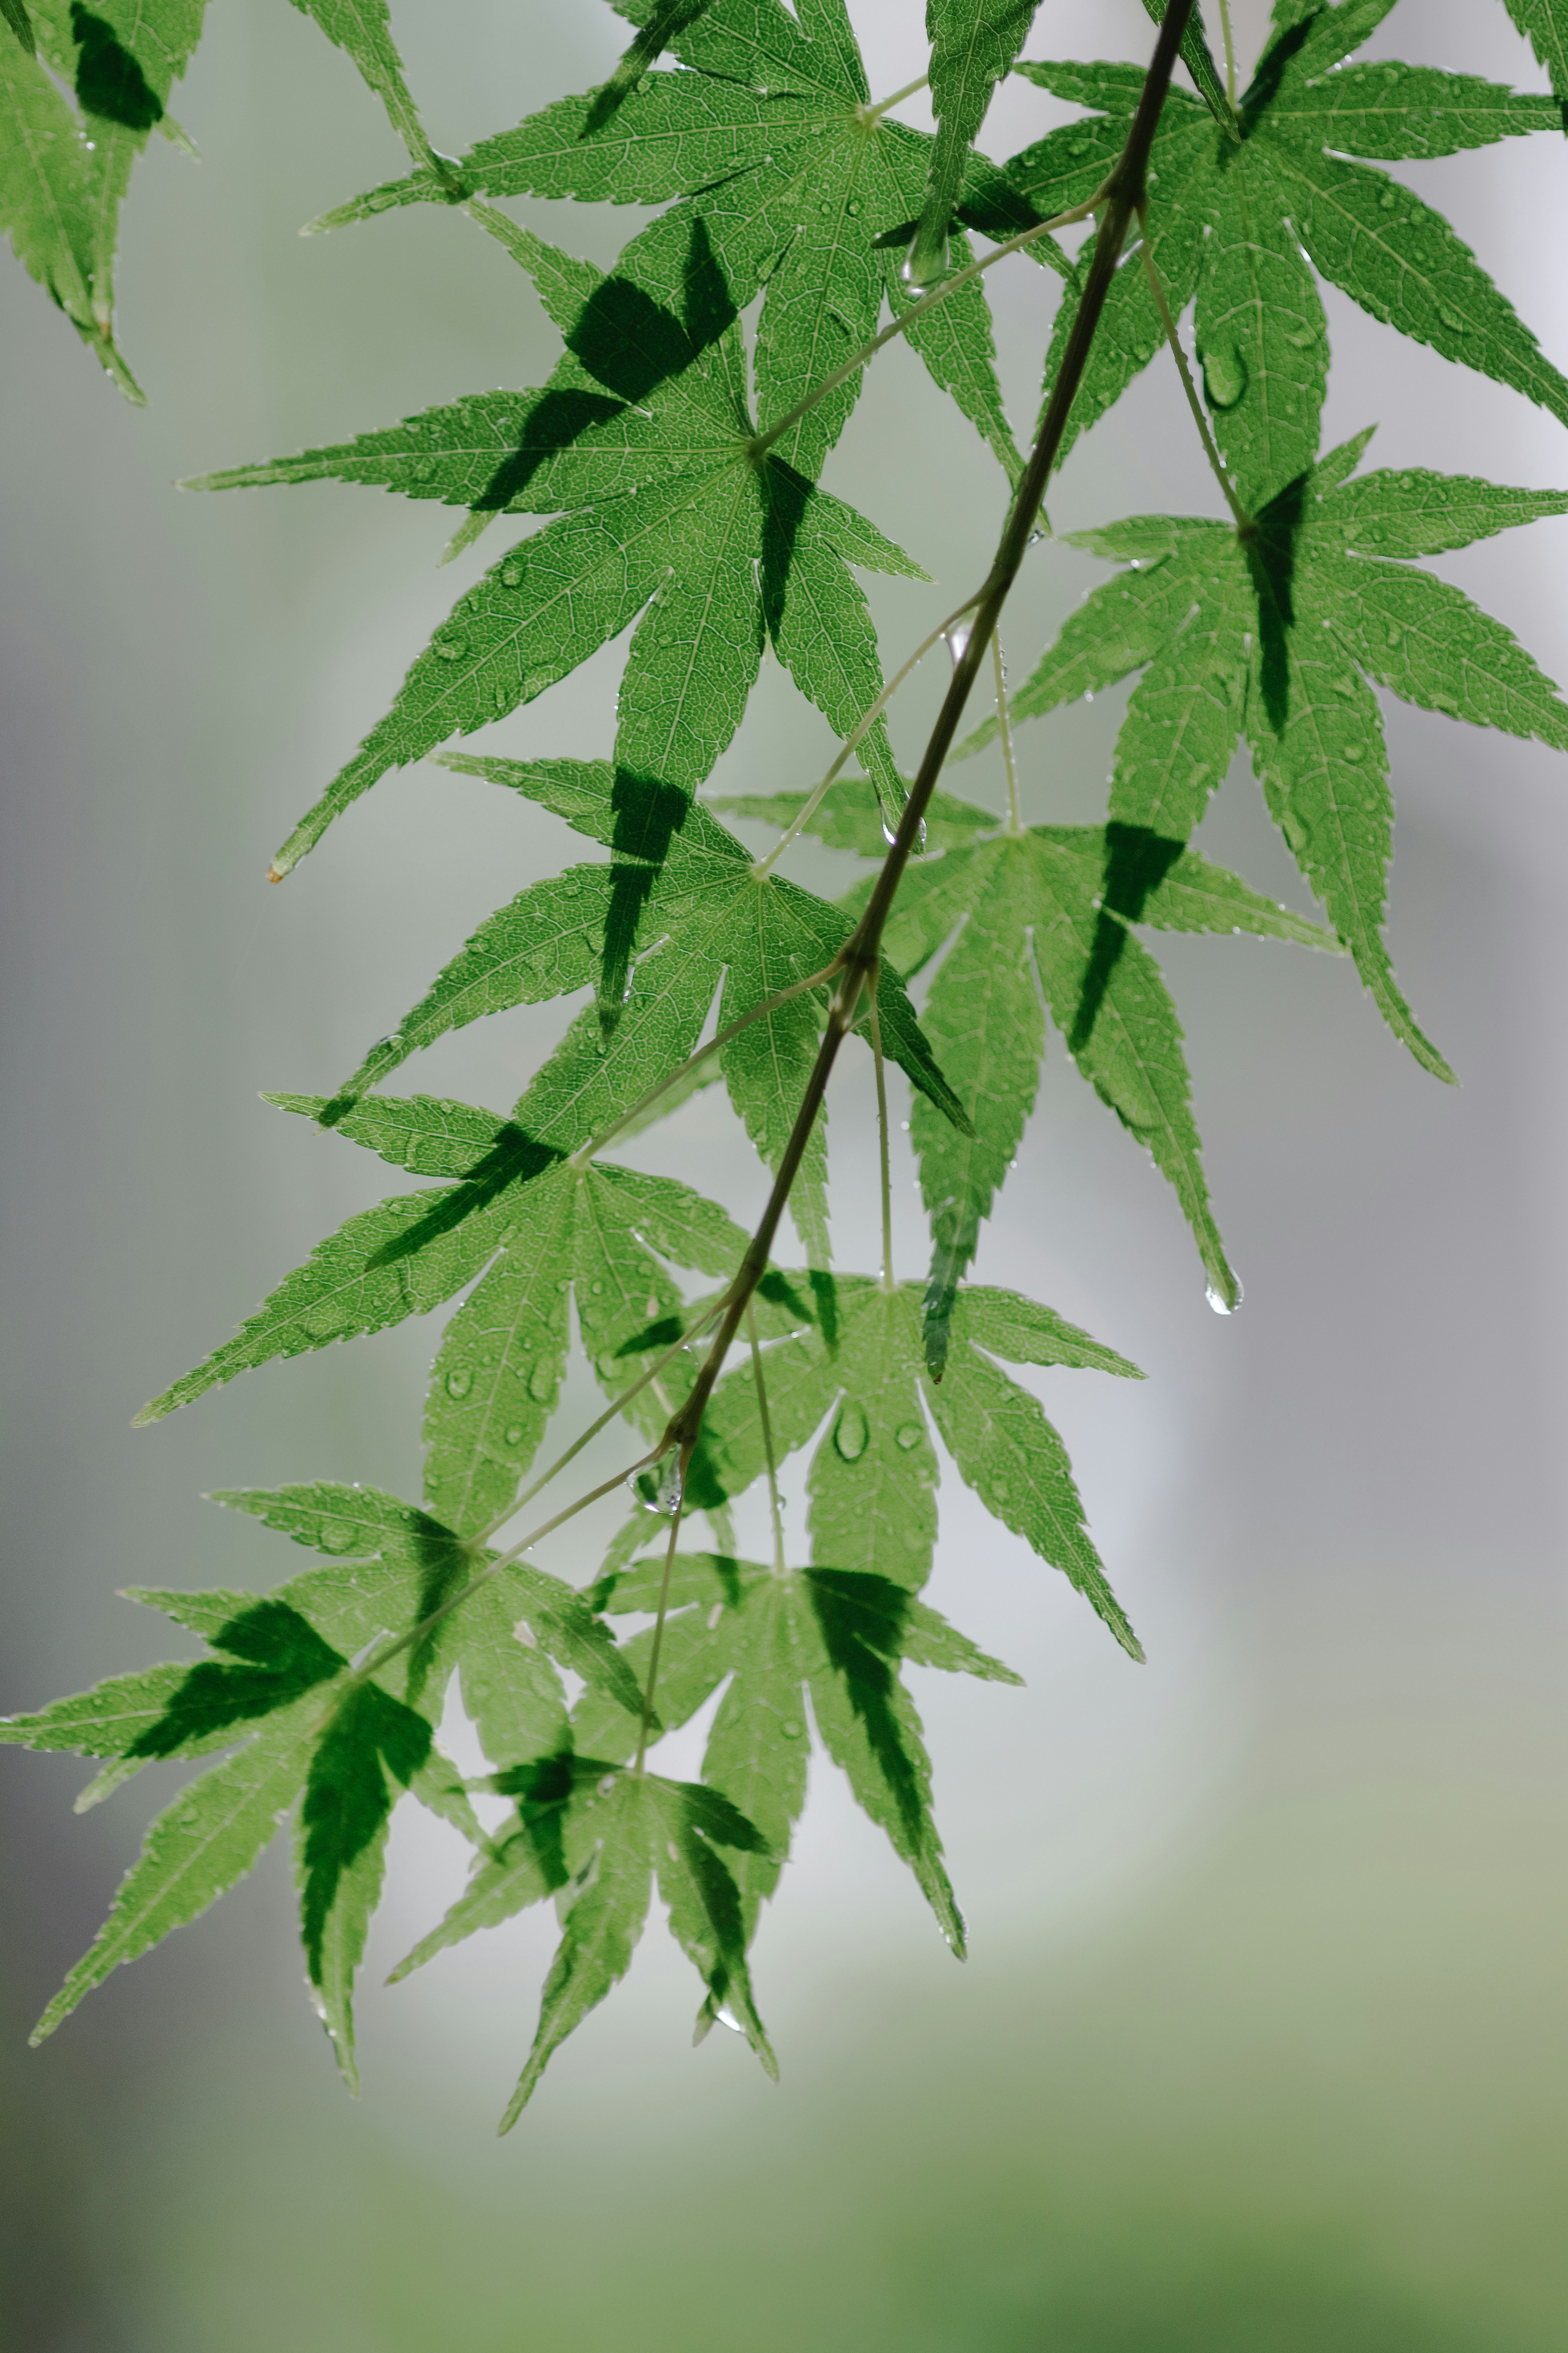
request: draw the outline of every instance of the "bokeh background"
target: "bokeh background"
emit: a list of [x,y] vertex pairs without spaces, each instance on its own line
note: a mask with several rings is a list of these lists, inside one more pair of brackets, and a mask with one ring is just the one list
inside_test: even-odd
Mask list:
[[[934,1599],[1027,1678],[1021,1693],[916,1674],[973,1959],[955,1970],[907,1875],[824,1773],[756,1961],[760,1998],[784,2063],[772,2089],[732,2038],[688,2048],[694,1989],[660,1930],[554,2064],[521,2128],[491,2137],[531,2033],[552,1923],[531,1916],[396,1989],[379,1988],[460,1883],[454,1844],[405,1808],[362,2008],[365,2093],[343,2095],[303,1989],[281,1852],[200,1924],[97,1993],[51,2043],[30,2052],[26,2032],[90,1936],[154,1802],[154,1776],[77,1819],[73,1762],[6,1751],[5,1957],[0,1970],[0,2341],[18,2353],[1546,2353],[1568,2330],[1568,1746],[1563,1735],[1567,775],[1561,756],[1395,706],[1393,936],[1401,978],[1463,1089],[1445,1090],[1383,1030],[1344,963],[1249,941],[1168,939],[1211,1180],[1248,1300],[1212,1315],[1172,1198],[1054,1049],[980,1271],[1048,1300],[1134,1357],[1141,1388],[1060,1371],[1034,1377],[1069,1445],[1112,1577],[1151,1654],[1132,1669],[1068,1590],[948,1480]],[[5,1706],[35,1704],[169,1651],[169,1634],[114,1589],[135,1584],[274,1583],[290,1565],[200,1491],[317,1474],[414,1489],[425,1325],[250,1377],[151,1433],[134,1408],[224,1333],[339,1218],[386,1190],[386,1171],[267,1109],[261,1088],[330,1089],[475,922],[576,851],[563,828],[430,767],[390,778],[291,880],[270,892],[268,853],[387,701],[411,655],[499,543],[437,571],[450,516],[365,491],[176,495],[172,481],[322,440],[490,385],[540,381],[558,346],[529,284],[460,216],[417,211],[301,243],[296,228],[399,168],[379,109],[284,0],[228,0],[175,100],[201,164],[154,141],[128,206],[121,267],[124,347],[152,397],[133,413],[7,257],[0,269],[0,745],[4,746]],[[901,348],[875,369],[826,478],[910,547],[940,582],[872,587],[889,663],[981,575],[1004,485],[994,463]],[[603,76],[626,27],[595,0],[398,0],[395,26],[438,144],[456,150]],[[1335,353],[1326,433],[1381,423],[1373,461],[1568,482],[1563,429],[1521,401],[1376,327],[1327,290]],[[1561,264],[1567,154],[1550,138],[1405,171],[1443,208],[1568,367]],[[1152,507],[1215,511],[1168,363],[1159,362],[1069,462],[1051,502],[1058,529]],[[1568,521],[1442,560],[1559,677],[1568,676]],[[1498,0],[1409,0],[1372,49],[1544,86]],[[1090,818],[1101,806],[1121,695],[1026,729],[1028,813]],[[447,1042],[411,1076],[504,1108],[564,1022],[562,1008],[516,1015]],[[775,670],[718,782],[769,790],[814,780],[829,749],[825,728]],[[741,1217],[755,1212],[762,1177],[713,1095],[634,1148],[645,1166],[702,1177]],[[619,647],[492,733],[496,749],[604,754]],[[875,1139],[851,1069],[832,1103],[835,1219],[844,1264],[875,1251]],[[1054,282],[1020,261],[991,280],[1016,423],[1026,433]],[[1242,763],[1217,798],[1202,845],[1304,904]],[[1032,54],[1146,55],[1138,0],[1045,0]],[[1016,677],[1101,568],[1049,543],[1007,616]],[[924,62],[916,0],[853,0],[877,91]],[[607,261],[635,215],[520,207],[545,234]],[[1068,113],[1022,84],[999,96],[985,136],[1005,155]],[[924,1262],[907,1145],[896,1172],[904,1270]],[[942,680],[922,677],[895,715],[911,758]],[[796,870],[819,888],[848,862],[806,848]],[[1239,0],[1246,58],[1262,38],[1264,0]],[[989,760],[952,780],[1000,806]],[[595,1530],[548,1556],[576,1577]]]

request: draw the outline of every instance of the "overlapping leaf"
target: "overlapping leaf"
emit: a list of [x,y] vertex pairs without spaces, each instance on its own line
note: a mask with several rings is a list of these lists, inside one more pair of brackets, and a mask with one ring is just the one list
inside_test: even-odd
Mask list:
[[[932,142],[872,109],[858,50],[841,0],[816,0],[792,17],[777,0],[719,0],[681,25],[653,5],[622,11],[665,37],[684,70],[648,73],[610,106],[605,90],[562,100],[469,151],[457,167],[463,188],[488,197],[529,195],[673,206],[624,250],[617,269],[659,301],[675,305],[698,221],[738,309],[765,288],[756,350],[757,398],[764,425],[780,419],[874,334],[884,294],[900,309],[909,301],[897,270],[909,227],[921,207]],[[971,282],[908,332],[915,349],[1015,477],[1020,465],[997,388],[988,308],[978,282]],[[963,220],[993,235],[1008,235],[1037,218],[993,166],[971,152],[966,133],[949,159]],[[858,371],[780,442],[781,456],[813,478],[855,404]],[[332,227],[401,205],[446,198],[447,187],[428,170],[372,191],[314,225]],[[1036,259],[1065,270],[1058,249],[1041,239]],[[961,233],[955,258],[970,258]]]
[[729,1860],[763,1855],[763,1836],[718,1789],[617,1770],[619,1762],[578,1756],[568,1746],[495,1778],[493,1786],[519,1799],[519,1827],[477,1874],[440,1926],[411,1953],[395,1974],[403,1977],[443,1948],[553,1894],[563,1916],[563,1939],[546,1981],[535,2042],[500,2128],[514,2125],[555,2051],[624,1976],[644,1926],[656,1877],[673,1934],[703,1978],[708,2002],[735,2017],[771,2075],[777,2069],[752,1995],[740,1899]]
[[[1075,536],[1074,543],[1129,566],[1085,600],[1011,704],[1016,717],[1034,716],[1142,669],[1118,744],[1110,809],[1114,825],[1175,844],[1191,834],[1244,733],[1269,808],[1384,1018],[1426,1069],[1452,1077],[1398,992],[1382,932],[1394,818],[1375,684],[1422,707],[1568,750],[1568,706],[1517,639],[1452,586],[1411,567],[1411,558],[1449,550],[1540,516],[1568,512],[1568,494],[1519,490],[1410,470],[1352,477],[1371,433],[1342,447],[1268,505],[1244,543],[1229,526],[1194,518],[1143,517]],[[964,748],[974,749],[993,732],[991,722]]]
[[[965,1096],[972,1127],[962,1133],[916,1105],[911,1128],[934,1244],[925,1335],[931,1367],[941,1375],[952,1303],[1033,1107],[1045,1037],[1042,1000],[1083,1073],[1170,1179],[1195,1237],[1213,1295],[1228,1311],[1241,1297],[1208,1202],[1177,1014],[1156,965],[1130,927],[1257,934],[1331,948],[1334,938],[1156,831],[1158,807],[1144,824],[1001,829],[987,812],[940,793],[933,802],[931,847],[944,852],[910,869],[885,933],[889,952],[913,975],[958,935],[931,987],[922,1023]],[[835,790],[811,822],[823,839],[872,856],[881,845],[855,799]],[[765,802],[729,801],[735,811],[790,822],[801,797],[777,796]]]
[[1568,8],[1563,0],[1506,0],[1509,13],[1518,29],[1529,38],[1535,55],[1550,75],[1553,92],[1559,100],[1568,104]]
[[[512,549],[462,600],[410,670],[394,706],[279,853],[274,876],[287,871],[345,807],[386,773],[530,702],[636,621],[620,691],[615,758],[636,777],[690,795],[738,727],[766,640],[840,735],[848,733],[882,686],[873,627],[849,565],[925,576],[869,523],[773,455],[759,455],[744,403],[744,356],[732,301],[697,220],[677,308],[662,308],[623,273],[612,280],[519,233],[539,284],[567,339],[577,389],[548,391],[554,463],[542,473],[525,447],[513,470],[524,481],[510,502],[568,510],[552,525]],[[475,409],[465,404],[348,447],[205,479],[205,488],[341,474],[358,480],[387,459],[387,485],[440,496],[450,444],[465,480],[474,472]],[[864,741],[889,792],[899,786],[881,721]],[[617,495],[603,495],[605,455],[623,482]],[[485,433],[496,426],[496,402],[479,403]]]
[[[1009,1683],[1020,1680],[966,1640],[904,1585],[879,1575],[816,1567],[783,1572],[712,1554],[682,1554],[675,1560],[660,1655],[659,1707],[667,1730],[685,1723],[727,1683],[704,1752],[703,1780],[729,1799],[762,1832],[767,1847],[734,1861],[748,1942],[761,1906],[774,1892],[805,1797],[808,1698],[822,1745],[847,1776],[858,1802],[911,1867],[952,1949],[962,1957],[965,1939],[931,1811],[931,1772],[918,1714],[900,1677],[904,1661]],[[615,1614],[656,1611],[665,1572],[662,1555],[605,1576],[590,1594],[595,1606]],[[577,1744],[613,1757],[630,1755],[637,1730],[588,1694],[574,1712]],[[652,1630],[624,1646],[633,1671],[645,1673]]]
[[[663,1259],[729,1275],[746,1240],[719,1208],[678,1182],[598,1162],[576,1168],[517,1126],[456,1103],[377,1097],[340,1120],[342,1133],[412,1173],[450,1177],[451,1183],[388,1200],[350,1219],[279,1286],[230,1341],[144,1409],[141,1420],[155,1420],[247,1368],[381,1329],[439,1304],[483,1276],[446,1334],[426,1412],[427,1496],[446,1524],[467,1537],[505,1517],[556,1402],[570,1339],[568,1314],[574,1295],[585,1345],[601,1379],[614,1395],[630,1383],[622,1363],[628,1340],[656,1327],[678,1337],[679,1295]],[[328,1107],[320,1098],[277,1098],[288,1107],[313,1117]]]
[[264,1598],[236,1591],[132,1593],[202,1638],[215,1655],[193,1666],[157,1666],[0,1725],[0,1739],[119,1760],[120,1778],[152,1759],[198,1757],[243,1746],[193,1783],[154,1820],[98,1938],[39,2021],[41,2040],[106,1976],[203,1912],[251,1868],[286,1815],[294,1810],[302,1935],[310,1978],[346,2076],[354,2082],[353,1982],[381,1885],[386,1832],[398,1792],[407,1788],[477,1841],[483,1836],[432,1731],[451,1672],[460,1672],[466,1704],[498,1761],[566,1737],[565,1695],[552,1656],[623,1709],[640,1710],[641,1692],[603,1626],[560,1580],[517,1563],[496,1564],[474,1596],[369,1674],[350,1661],[389,1636],[413,1635],[491,1563],[426,1514],[377,1491],[321,1483],[218,1496],[329,1560]]
[[[1355,159],[1421,160],[1563,124],[1561,105],[1474,78],[1384,61],[1355,67],[1342,62],[1386,17],[1394,0],[1347,0],[1287,11],[1242,102],[1235,137],[1179,90],[1168,95],[1151,158],[1148,244],[1175,313],[1196,296],[1196,337],[1217,438],[1247,508],[1255,513],[1314,461],[1329,356],[1315,269],[1378,319],[1568,418],[1568,384],[1449,225],[1397,181]],[[1123,144],[1142,76],[1129,66],[1029,62],[1016,69],[1060,98],[1094,111],[1014,158],[1006,168],[1016,188],[1043,213],[1088,198]],[[1142,270],[1119,272],[1072,413],[1061,452],[1110,406],[1163,342],[1163,329]],[[1071,312],[1064,304],[1046,367],[1048,386],[1059,364]]]
[[[32,0],[0,37],[0,221],[23,263],[58,303],[122,391],[138,403],[142,396],[118,349],[113,332],[113,269],[120,209],[134,163],[155,126],[184,142],[165,111],[174,83],[184,71],[202,30],[205,0],[96,0],[90,10],[79,0]],[[60,81],[74,92],[74,107],[61,91]]]
[[[721,1029],[830,965],[851,929],[844,913],[776,875],[759,876],[746,849],[702,807],[678,792],[650,787],[607,764],[458,759],[451,764],[528,796],[613,851],[610,865],[581,866],[527,888],[480,928],[392,1036],[377,1044],[327,1114],[331,1119],[413,1053],[477,1017],[594,986],[596,996],[514,1109],[513,1123],[542,1150],[572,1152],[631,1110],[695,1050],[716,999]],[[719,1051],[734,1106],[765,1162],[777,1167],[817,1050],[825,985],[759,1016]],[[884,1047],[946,1116],[963,1116],[951,1088],[930,1053],[896,972],[884,966],[877,997]],[[813,1260],[826,1263],[826,1119],[819,1119],[792,1198],[792,1211]]]
[[[1066,1451],[1034,1396],[1013,1380],[995,1360],[1084,1367],[1140,1378],[1136,1367],[1050,1311],[1011,1293],[976,1285],[960,1292],[952,1310],[948,1358],[939,1382],[924,1357],[919,1287],[901,1283],[890,1291],[872,1278],[819,1274],[775,1279],[774,1338],[764,1332],[762,1357],[775,1459],[816,1440],[807,1476],[812,1557],[837,1569],[877,1576],[914,1593],[930,1576],[936,1527],[937,1461],[927,1416],[965,1481],[994,1515],[1068,1577],[1132,1657],[1142,1655],[1089,1537]],[[687,1507],[704,1510],[746,1490],[768,1462],[752,1366],[739,1364],[715,1388],[686,1484]],[[677,1358],[668,1370],[673,1392],[689,1385],[695,1368]]]

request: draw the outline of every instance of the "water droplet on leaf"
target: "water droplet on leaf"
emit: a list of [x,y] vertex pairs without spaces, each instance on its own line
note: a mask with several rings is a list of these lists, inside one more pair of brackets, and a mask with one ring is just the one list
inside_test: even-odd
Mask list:
[[850,1398],[842,1407],[834,1433],[835,1449],[842,1460],[849,1463],[857,1462],[866,1451],[869,1438],[868,1423],[864,1409],[856,1401]]
[[920,1444],[922,1433],[919,1424],[910,1422],[899,1426],[895,1433],[895,1440],[899,1448],[906,1451],[912,1451]]
[[1203,363],[1206,397],[1211,407],[1227,411],[1239,402],[1247,387],[1247,371],[1240,353],[1231,347],[1221,346],[1205,355]]
[[538,1402],[547,1401],[552,1396],[554,1385],[552,1369],[547,1363],[542,1362],[535,1368],[529,1384],[529,1395]]
[[329,1555],[343,1555],[354,1547],[356,1532],[353,1523],[340,1519],[329,1519],[322,1522],[318,1534],[317,1542],[319,1549]]
[[445,1386],[447,1395],[456,1401],[459,1401],[468,1396],[472,1387],[473,1376],[471,1368],[458,1367],[452,1370],[446,1376]]
[[1243,1301],[1244,1293],[1241,1282],[1237,1279],[1235,1283],[1235,1294],[1234,1303],[1227,1302],[1221,1291],[1214,1283],[1208,1286],[1205,1293],[1208,1304],[1217,1315],[1229,1316],[1238,1310]]

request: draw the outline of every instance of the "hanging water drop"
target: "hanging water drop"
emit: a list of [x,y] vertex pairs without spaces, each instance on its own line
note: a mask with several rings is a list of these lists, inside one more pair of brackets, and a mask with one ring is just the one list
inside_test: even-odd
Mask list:
[[961,662],[968,648],[973,632],[973,616],[965,613],[943,629],[942,635],[954,667]]
[[1234,1278],[1234,1299],[1229,1301],[1216,1285],[1211,1283],[1206,1290],[1207,1303],[1216,1314],[1227,1317],[1238,1311],[1243,1302],[1244,1293],[1240,1280]]
[[638,1473],[629,1482],[643,1508],[661,1516],[673,1516],[680,1508],[683,1498],[683,1482],[679,1448],[671,1448],[652,1467]]
[[713,2013],[719,2022],[738,2034],[743,2034],[744,2029],[726,2005],[720,2005]]

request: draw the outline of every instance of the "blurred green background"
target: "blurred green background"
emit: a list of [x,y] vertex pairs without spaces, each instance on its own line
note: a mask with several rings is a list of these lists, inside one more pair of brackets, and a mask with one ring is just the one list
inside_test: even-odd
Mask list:
[[[776,2090],[731,2037],[687,2047],[695,1991],[674,1948],[650,1931],[627,1984],[556,2061],[520,2130],[490,2136],[531,2032],[550,1921],[530,1918],[387,1993],[378,1987],[460,1882],[444,1831],[403,1819],[363,2006],[366,2093],[341,2090],[303,1991],[282,1855],[152,1959],[117,1976],[40,2052],[25,2034],[89,1938],[153,1802],[142,1786],[77,1819],[84,1767],[5,1752],[6,1924],[0,1978],[0,2342],[20,2353],[1546,2353],[1568,2332],[1568,2034],[1565,2034],[1563,763],[1542,748],[1390,712],[1399,826],[1391,925],[1402,980],[1463,1092],[1424,1078],[1383,1032],[1347,967],[1250,941],[1164,940],[1186,1029],[1206,1163],[1248,1303],[1215,1319],[1173,1203],[1057,1050],[979,1271],[1037,1294],[1139,1360],[1138,1388],[1038,1375],[1151,1664],[1136,1672],[1026,1551],[947,1486],[935,1599],[1027,1678],[1022,1693],[917,1680],[973,1958],[956,1971],[900,1867],[825,1778],[756,1959],[782,2062]],[[425,1326],[249,1377],[153,1432],[130,1415],[205,1349],[385,1173],[266,1109],[260,1088],[327,1089],[392,1025],[467,926],[574,852],[555,824],[432,768],[383,784],[291,881],[269,892],[270,854],[498,537],[443,574],[446,514],[330,487],[218,500],[169,485],[493,385],[535,383],[558,348],[531,288],[457,215],[411,213],[301,244],[297,224],[396,170],[389,131],[351,69],[283,0],[226,0],[175,111],[201,164],[155,141],[132,189],[121,269],[122,343],[150,396],[130,411],[8,256],[1,268],[5,1706],[22,1706],[168,1651],[115,1588],[138,1583],[267,1585],[288,1565],[255,1527],[227,1525],[200,1490],[325,1474],[414,1490]],[[875,371],[827,478],[921,558],[939,586],[874,585],[889,661],[981,573],[1000,519],[1000,473],[895,348]],[[395,24],[436,142],[452,150],[604,75],[626,29],[598,1],[399,0]],[[1331,441],[1381,420],[1373,459],[1568,482],[1562,429],[1516,398],[1379,330],[1330,293]],[[1447,211],[1568,367],[1562,146],[1551,139],[1406,175]],[[1149,507],[1215,505],[1167,368],[1159,364],[1072,459],[1051,501],[1058,530]],[[1568,676],[1568,522],[1492,542],[1438,566]],[[1031,815],[1091,817],[1101,805],[1121,695],[1035,726],[1020,740]],[[1398,8],[1372,47],[1540,87],[1499,0]],[[561,1008],[482,1025],[411,1074],[419,1086],[505,1106],[563,1022]],[[774,671],[719,781],[740,790],[807,784],[826,731]],[[609,748],[618,649],[491,733],[497,749],[601,754]],[[762,1177],[710,1095],[638,1143],[637,1156],[759,1206]],[[874,1138],[851,1071],[833,1097],[835,1219],[847,1265],[875,1250]],[[1100,569],[1066,549],[1037,548],[1006,626],[1016,678]],[[1146,53],[1138,0],[1046,0],[1031,54]],[[1300,904],[1243,767],[1215,804],[1203,846]],[[992,278],[1012,414],[1027,432],[1050,281]],[[876,90],[924,63],[917,0],[853,0]],[[521,207],[547,236],[607,260],[635,215]],[[999,155],[1062,119],[1021,83],[998,99],[985,142]],[[923,1245],[907,1155],[898,1168],[900,1264],[917,1272]],[[922,677],[894,729],[911,759],[941,679]],[[809,850],[797,871],[829,888],[849,871]],[[953,780],[999,801],[988,762]]]

